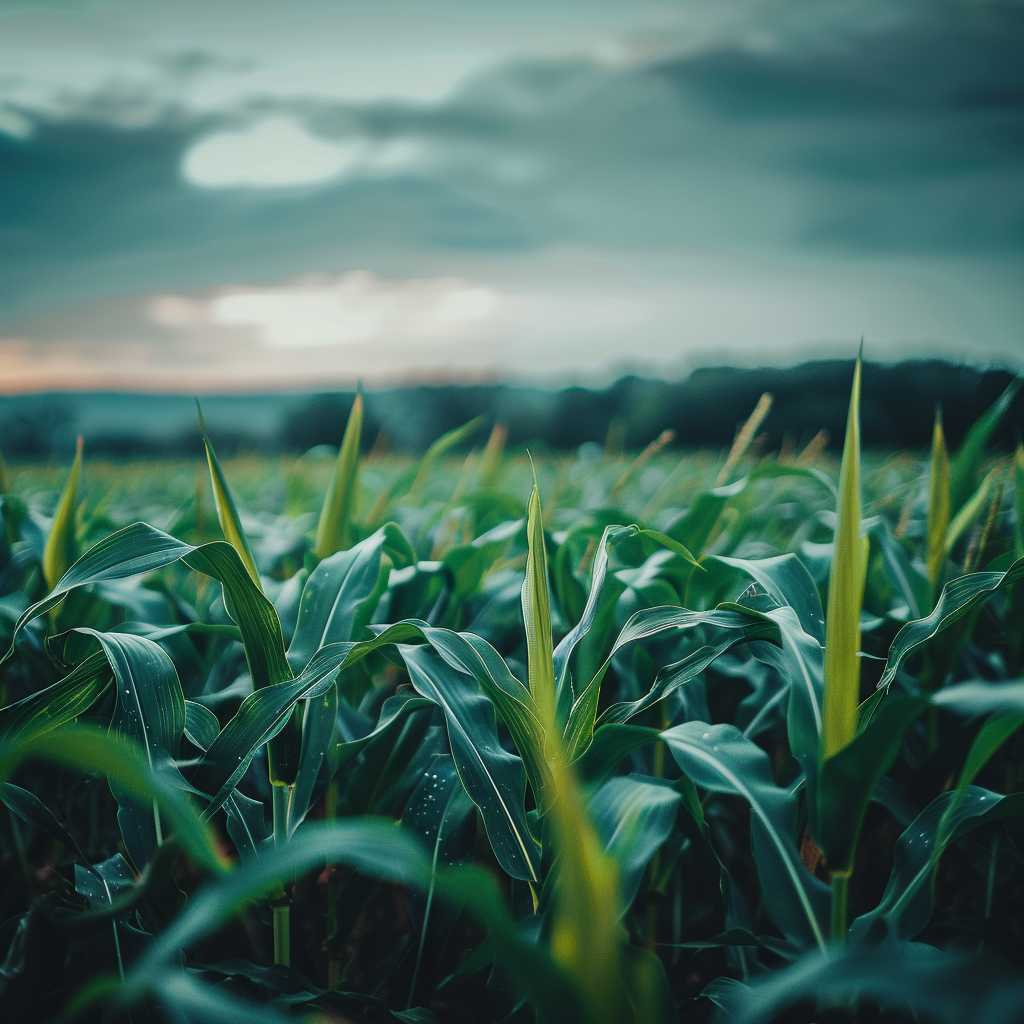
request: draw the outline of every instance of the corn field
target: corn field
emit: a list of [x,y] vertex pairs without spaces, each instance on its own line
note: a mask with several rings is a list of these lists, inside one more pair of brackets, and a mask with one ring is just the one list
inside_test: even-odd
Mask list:
[[77,456],[72,467],[2,467],[0,550],[0,855],[3,859],[0,1006],[4,1022],[493,1022],[557,1024],[815,1021],[1015,1022],[1024,1019],[1024,454],[989,448],[1017,384],[949,451],[937,414],[931,454],[860,452],[860,363],[856,364],[841,462],[813,442],[771,454],[756,446],[767,397],[724,453],[673,454],[664,435],[634,459],[592,444],[573,457],[505,450],[503,430],[475,421],[437,440],[420,461],[361,456],[362,405],[356,398],[340,450],[279,463],[245,457],[221,464],[203,427],[207,464],[100,466]]

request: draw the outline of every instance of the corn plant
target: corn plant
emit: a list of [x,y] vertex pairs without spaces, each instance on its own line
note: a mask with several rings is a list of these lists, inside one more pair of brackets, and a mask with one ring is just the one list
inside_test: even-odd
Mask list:
[[839,467],[821,449],[773,454],[753,443],[771,399],[759,402],[730,453],[676,453],[664,433],[630,460],[611,431],[607,451],[529,459],[496,425],[483,449],[453,454],[477,438],[477,420],[438,439],[420,461],[361,454],[362,400],[357,396],[335,461],[219,460],[206,428],[202,487],[191,465],[128,466],[111,475],[80,447],[71,468],[5,467],[0,505],[0,842],[6,903],[0,994],[6,1020],[277,1020],[577,1022],[818,1019],[828,1011],[898,1020],[1015,1022],[1024,992],[1020,899],[1024,700],[1024,448],[1005,458],[987,447],[1015,398],[1016,383],[949,453],[938,415],[930,454],[860,450],[861,360],[857,360]]

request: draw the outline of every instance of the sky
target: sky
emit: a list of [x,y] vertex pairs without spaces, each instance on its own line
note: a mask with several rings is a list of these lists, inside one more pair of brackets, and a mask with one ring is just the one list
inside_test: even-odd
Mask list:
[[629,372],[678,378],[699,364],[767,365],[852,355],[862,335],[869,359],[933,357],[1024,368],[1024,3],[987,0],[544,0],[380,0],[365,4],[317,0],[110,0],[0,0],[0,393],[48,390],[232,391],[310,389],[445,379],[596,383]]

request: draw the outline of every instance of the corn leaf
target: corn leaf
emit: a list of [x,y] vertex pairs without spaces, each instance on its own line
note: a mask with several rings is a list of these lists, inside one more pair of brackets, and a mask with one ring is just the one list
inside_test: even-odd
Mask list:
[[52,590],[76,559],[77,549],[75,530],[75,519],[82,466],[83,440],[79,435],[74,462],[57,507],[44,549],[42,562],[45,581]]
[[0,710],[0,737],[12,742],[39,736],[68,722],[87,711],[107,690],[111,684],[112,674],[108,661],[102,652],[96,652],[85,659],[61,680]]
[[776,786],[768,755],[732,726],[690,722],[665,730],[661,736],[680,768],[701,789],[741,796],[750,805],[752,834],[758,871],[769,912],[784,933],[800,942],[824,948],[827,916],[827,890],[802,864],[793,836],[796,819],[796,801],[794,795]]
[[929,923],[933,907],[933,880],[937,862],[952,841],[991,821],[1024,814],[1024,794],[1002,795],[972,785],[957,793],[943,793],[929,804],[904,831],[897,841],[891,874],[878,907],[856,919],[851,926],[851,939],[856,940],[871,937],[876,941],[883,934],[891,940],[906,942],[916,937]]
[[859,408],[862,361],[859,354],[855,368],[840,475],[837,515],[829,580],[824,661],[824,684],[820,756],[823,761],[834,755],[853,739],[856,730],[857,710],[860,699],[860,616],[863,600],[867,562],[867,540],[861,536],[860,457],[860,429]]
[[262,590],[262,586],[252,553],[243,529],[238,512],[223,472],[205,428],[201,410],[197,400],[197,407],[210,473],[211,481],[218,517],[224,537],[235,549],[256,586]]
[[545,540],[539,489],[535,481],[529,502],[527,523],[528,551],[526,570],[522,591],[522,605],[526,634],[529,688],[545,728],[553,735],[555,728],[555,702],[556,696]]
[[401,651],[415,689],[440,707],[444,712],[453,757],[467,793],[480,810],[492,848],[504,870],[513,877],[536,883],[540,877],[539,848],[529,829],[524,803],[526,775],[522,760],[502,749],[495,726],[493,707],[489,700],[466,685],[466,679],[430,649],[404,646]]
[[937,406],[933,434],[926,534],[927,538],[926,557],[929,579],[934,590],[938,583],[947,553],[946,539],[950,520],[950,466],[942,427],[941,408]]
[[141,799],[155,801],[160,810],[165,827],[165,836],[172,835],[199,865],[218,873],[223,869],[223,862],[213,843],[208,829],[191,806],[184,792],[168,773],[151,769],[145,756],[123,738],[88,726],[69,725],[43,735],[0,741],[0,782],[6,782],[21,763],[30,758],[39,758],[87,772],[102,773]]
[[996,401],[970,429],[951,461],[950,468],[950,492],[951,510],[954,515],[960,510],[977,487],[981,468],[984,462],[985,450],[992,436],[1012,404],[1024,381],[1023,377],[1016,377],[1007,387]]
[[357,392],[349,416],[335,465],[318,521],[314,553],[318,558],[323,559],[348,547],[350,542],[350,522],[356,496],[359,461],[359,450],[363,420],[363,401],[361,392]]
[[1004,572],[991,571],[968,574],[951,581],[944,586],[935,608],[928,616],[908,623],[899,630],[891,645],[884,670],[878,684],[879,689],[887,689],[895,678],[897,672],[908,655],[942,631],[948,628],[996,592],[1024,578],[1024,558],[1015,560]]

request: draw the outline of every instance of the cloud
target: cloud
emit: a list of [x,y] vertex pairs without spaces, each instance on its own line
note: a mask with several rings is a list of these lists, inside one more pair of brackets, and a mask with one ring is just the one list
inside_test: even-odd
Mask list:
[[232,289],[205,301],[170,295],[155,297],[149,308],[154,323],[185,330],[204,324],[252,328],[264,348],[278,350],[377,345],[422,347],[422,343],[448,343],[470,333],[479,337],[502,325],[508,306],[507,298],[497,289],[455,277],[390,281],[366,271],[353,271],[336,277],[318,275],[274,288]]
[[190,183],[210,188],[239,186],[272,187],[302,185],[350,177],[397,173],[417,166],[420,148],[414,139],[376,140],[364,137],[330,140],[313,134],[293,119],[273,116],[240,131],[217,132],[203,137],[189,148],[182,161],[182,173]]
[[[276,41],[258,13],[238,31],[262,33],[260,57],[245,64],[248,43],[180,38],[153,45],[139,74],[164,76],[152,88],[124,67],[92,89],[65,87],[55,108],[7,105],[34,123],[30,136],[0,132],[0,333],[14,338],[67,338],[39,328],[40,311],[121,295],[152,301],[130,332],[164,332],[147,355],[227,365],[240,357],[266,377],[324,366],[387,374],[390,366],[573,366],[632,358],[662,365],[703,345],[728,357],[742,349],[776,361],[810,339],[877,337],[893,354],[949,350],[1019,359],[1020,277],[1024,259],[1024,5],[974,0],[767,2],[706,6],[734,11],[679,43],[677,31],[630,37],[624,3],[597,29],[544,48],[541,30],[582,15],[557,1],[551,6],[495,6],[489,23],[496,49],[474,66],[485,31],[449,44],[413,10],[398,33],[366,27],[339,42],[312,40],[310,31]],[[411,86],[387,92],[388,76],[408,58],[433,52],[454,77],[428,101]],[[498,296],[490,312],[457,327],[459,305],[477,288]],[[565,253],[581,254],[574,274],[553,271]],[[500,8],[519,26],[506,39]],[[152,53],[180,54],[157,69]],[[97,318],[90,345],[105,336]],[[523,42],[527,21],[538,38]]]

